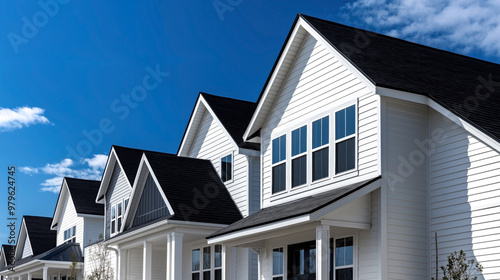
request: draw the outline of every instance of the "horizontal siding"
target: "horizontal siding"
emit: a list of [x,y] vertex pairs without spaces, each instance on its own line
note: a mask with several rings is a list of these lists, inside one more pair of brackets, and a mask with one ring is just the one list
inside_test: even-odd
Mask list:
[[100,236],[103,235],[103,226],[104,218],[95,218],[85,217],[83,222],[84,232],[83,243],[83,247],[85,247],[89,244],[91,244],[97,241],[98,241]]
[[[267,207],[272,204],[271,195],[271,134],[285,132],[304,124],[309,119],[320,116],[346,103],[358,100],[358,121],[359,125],[358,134],[358,164],[359,176],[378,172],[378,151],[379,97],[372,92],[368,87],[322,44],[313,37],[308,35],[305,40],[289,72],[278,96],[261,130],[262,146],[262,162],[263,206]],[[333,139],[330,140],[332,150]],[[333,120],[330,126],[333,130]],[[305,195],[302,191],[300,196]]]
[[[57,245],[60,245],[64,243],[64,231],[76,226],[76,242],[83,245],[84,239],[84,227],[83,218],[77,216],[76,210],[71,195],[67,195],[65,201],[63,211],[59,223],[57,235]],[[102,229],[102,223],[101,226]]]
[[116,203],[130,197],[131,189],[127,178],[125,174],[122,170],[117,162],[114,167],[113,173],[110,180],[108,189],[106,193],[105,218],[106,222],[105,227],[105,236],[107,240],[110,236],[111,212],[111,206]]
[[128,258],[127,279],[142,279],[143,269],[143,249],[141,248],[135,248],[133,249],[129,249],[128,252]]
[[360,231],[358,235],[359,240],[358,243],[358,280],[366,280],[379,279],[380,272],[379,269],[379,261],[380,257],[379,246],[380,224],[379,225],[380,211],[380,190],[377,190],[371,193],[371,226],[370,230]]
[[233,200],[243,215],[247,215],[248,191],[248,165],[246,156],[235,153],[235,147],[228,135],[207,110],[203,118],[200,126],[196,134],[195,139],[189,153],[189,157],[212,160],[211,161],[219,175],[221,171],[221,166],[220,162],[221,158],[231,153],[234,155],[233,164],[233,180],[225,183],[226,186]]
[[[390,182],[387,194],[387,271],[388,279],[425,279],[428,275],[428,259],[427,194],[427,165],[428,159],[418,148],[415,142],[427,139],[428,123],[428,110],[425,106],[407,102],[403,102],[386,99],[386,132],[387,154],[387,172],[385,178]],[[414,171],[409,173],[401,167],[404,161],[417,163],[411,165]],[[417,154],[421,156],[418,162],[409,158]]]
[[[500,279],[500,260],[499,256],[500,248],[500,207],[498,202],[500,198],[500,154],[488,146],[462,128],[446,119],[436,111],[431,110],[430,117],[430,130],[441,131],[444,137],[436,146],[430,158],[430,192],[429,196],[430,206],[430,224],[432,248],[432,260],[435,260],[435,251],[434,232],[438,232],[438,244],[440,265],[444,264],[448,255],[453,252],[462,249],[466,252],[468,258],[476,258],[484,267],[483,273],[484,279]],[[432,271],[435,271],[435,264],[431,261]]]
[[29,237],[29,235],[27,235],[25,239],[25,241],[24,245],[21,259],[24,258],[28,257],[32,255],[31,243]]

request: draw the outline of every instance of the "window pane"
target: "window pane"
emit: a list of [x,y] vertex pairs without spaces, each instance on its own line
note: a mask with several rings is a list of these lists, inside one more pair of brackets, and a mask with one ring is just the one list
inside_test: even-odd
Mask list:
[[355,106],[353,105],[347,108],[346,109],[346,137],[355,133],[355,118],[356,120],[355,113]]
[[283,277],[279,276],[281,277],[273,277],[273,280],[283,280]]
[[273,167],[272,172],[272,177],[273,175],[272,182],[272,192],[275,193],[282,191],[286,189],[286,162],[281,164]]
[[122,214],[122,203],[118,203],[118,207],[117,205],[118,209],[118,216],[121,216]]
[[209,280],[211,279],[210,277],[210,273],[211,275],[210,271],[204,271],[203,274],[203,280]]
[[111,210],[112,214],[111,212],[111,218],[114,219],[115,219],[116,215],[116,211],[115,206],[112,206]]
[[289,279],[315,279],[316,269],[316,245],[315,240],[311,242],[291,245],[288,246],[288,274]]
[[72,236],[74,237],[76,234],[76,226],[73,226],[72,231]]
[[305,184],[307,179],[306,175],[307,173],[307,156],[305,155],[300,157],[299,157],[292,160],[292,187],[294,187]]
[[117,231],[120,231],[121,229],[122,222],[122,218],[120,217],[116,220],[118,221],[117,226]]
[[111,233],[115,233],[115,221],[112,221],[111,224]]
[[284,135],[279,138],[280,140],[280,155],[279,160],[281,161],[286,159],[286,135]]
[[128,205],[129,199],[126,199],[124,203],[124,211],[126,211]]
[[337,111],[335,115],[335,126],[336,140],[340,139],[346,136],[346,129],[345,125],[346,121],[345,118],[345,114],[346,110],[344,108],[343,110]]
[[272,141],[272,162],[273,164],[279,162],[279,138],[277,138]]
[[340,142],[336,144],[336,173],[338,173],[349,170],[355,168],[355,138],[350,138],[350,139]]
[[199,280],[200,278],[200,274],[198,273],[193,273],[192,276],[192,280]]
[[329,118],[328,116],[313,122],[313,135],[312,133],[313,139],[313,149],[329,143]]
[[276,248],[278,249],[273,249],[273,275],[279,275],[283,274],[283,248]]
[[313,152],[313,181],[318,180],[324,178],[328,176],[328,168],[329,162],[328,158],[329,148],[327,147],[320,150]]
[[221,178],[223,182],[227,181],[232,179],[232,155],[229,155],[221,159]]
[[353,268],[347,268],[343,269],[337,269],[335,273],[336,275],[336,280],[352,280],[353,278]]
[[203,269],[210,269],[211,267],[211,247],[204,247],[203,250]]
[[306,152],[307,148],[307,126],[304,126],[300,128],[293,131],[292,132],[292,156],[293,156]]
[[335,265],[338,266],[352,265],[353,263],[353,239],[354,238],[351,237],[347,238],[337,239],[335,242]]
[[222,246],[220,245],[215,245],[214,248],[214,267],[217,268],[221,267],[222,265]]
[[[198,271],[200,268],[200,250],[198,249],[196,249],[192,251],[192,271]],[[199,275],[198,273],[198,277],[199,279]]]
[[222,278],[222,270],[220,269],[216,269],[214,272],[214,280],[221,280]]

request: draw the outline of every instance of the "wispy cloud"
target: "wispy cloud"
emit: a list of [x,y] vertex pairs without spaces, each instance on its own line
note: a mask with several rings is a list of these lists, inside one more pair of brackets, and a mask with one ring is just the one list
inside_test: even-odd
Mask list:
[[484,0],[480,1],[474,0],[356,0],[342,7],[342,14],[351,20],[362,21],[379,32],[392,36],[467,54],[473,51],[480,51],[487,55],[500,55],[500,18],[497,14],[500,9],[500,1],[494,0]]
[[48,119],[43,115],[45,110],[37,107],[21,107],[12,109],[6,108],[0,108],[0,132],[5,131],[27,127],[33,124],[46,124],[50,123]]
[[57,163],[49,163],[42,167],[37,168],[33,167],[21,167],[20,169],[23,173],[31,175],[36,174],[43,174],[52,176],[53,177],[45,180],[41,183],[42,189],[40,190],[58,193],[64,177],[72,177],[84,179],[100,180],[107,160],[107,156],[102,154],[97,154],[90,158],[84,158],[81,162],[77,163],[70,159],[64,159]]

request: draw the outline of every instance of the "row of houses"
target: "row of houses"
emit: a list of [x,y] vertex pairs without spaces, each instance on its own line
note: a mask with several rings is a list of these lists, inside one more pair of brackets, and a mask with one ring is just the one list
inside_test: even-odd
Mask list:
[[[80,271],[77,280],[89,274],[97,263],[92,254],[96,242],[104,242],[109,250],[108,261],[116,279],[328,279],[345,280],[392,279],[430,279],[449,254],[463,249],[469,258],[479,261],[484,268],[478,279],[500,279],[500,126],[498,110],[500,106],[500,65],[299,14],[296,18],[259,98],[255,103],[202,93],[198,97],[177,154],[173,154],[116,146],[112,146],[101,181],[64,178],[53,218],[24,216],[16,247],[3,245],[0,257],[2,279],[69,279],[71,265]],[[8,255],[15,254],[15,265],[9,268]]]

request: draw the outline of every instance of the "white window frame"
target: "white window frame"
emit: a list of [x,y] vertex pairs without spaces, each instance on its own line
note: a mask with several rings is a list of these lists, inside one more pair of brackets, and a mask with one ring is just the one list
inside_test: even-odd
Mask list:
[[[121,232],[121,227],[118,227],[118,220],[120,217],[121,221],[122,226],[123,225],[125,212],[128,206],[129,202],[129,198],[125,198],[120,201],[116,202],[115,203],[111,205],[111,211],[110,216],[111,214],[110,223],[110,236],[113,236]],[[122,210],[121,215],[118,215],[118,205],[121,204],[122,206]],[[113,233],[112,229],[112,226],[113,220],[115,223],[115,230]],[[113,218],[112,213],[113,213],[113,209],[115,209],[115,218]]]
[[234,151],[232,151],[227,153],[224,153],[223,157],[222,155],[220,158],[219,165],[220,163],[220,177],[222,181],[222,159],[227,157],[230,156],[231,156],[231,169],[230,173],[231,175],[231,179],[222,182],[226,184],[228,183],[232,183],[234,180],[234,168],[235,162]]
[[[313,118],[309,123],[310,128],[311,126],[310,146],[308,147],[310,151],[310,159],[311,157],[310,166],[310,184],[314,184],[330,179],[332,174],[331,170],[332,166],[332,149],[331,145],[332,139],[332,117],[330,113],[329,113]],[[326,177],[315,180],[313,178],[313,156],[314,152],[324,149],[324,148],[328,148],[328,158],[329,156],[328,162],[329,166],[328,167],[328,173]],[[327,144],[324,144],[313,149],[313,123],[322,119],[328,117],[329,124],[328,128],[329,130],[328,135],[329,133],[329,140]]]
[[[358,135],[359,125],[358,121],[359,119],[358,112],[359,108],[357,100],[345,103],[341,106],[336,107],[333,113],[333,124],[336,124],[336,113],[342,110],[344,110],[354,105],[355,115],[354,125],[355,130],[352,135],[346,136],[337,140],[336,137],[336,126],[332,131],[333,139],[333,154],[332,169],[334,177],[338,177],[354,172],[358,171],[358,159],[359,139]],[[354,163],[354,168],[350,169],[337,173],[336,170],[337,166],[336,165],[336,155],[337,157],[336,145],[341,142],[351,139],[354,138],[355,145],[354,156],[355,154]]]
[[[69,242],[76,243],[76,225],[75,225],[71,227],[65,230],[64,229],[63,235],[64,243],[65,243]],[[68,239],[66,234],[68,231],[68,235],[69,237]]]
[[[303,186],[305,186],[309,184],[309,167],[308,169],[309,162],[309,158],[308,154],[309,146],[308,144],[309,140],[309,128],[308,124],[304,124],[294,129],[290,130],[290,162],[289,166],[290,170],[290,188],[293,189],[299,188]],[[303,184],[295,186],[293,186],[293,160],[302,156],[306,156],[306,182]],[[306,149],[305,151],[294,156],[293,155],[293,132],[302,128],[305,127],[306,129]]]
[[[357,266],[358,262],[358,243],[357,245],[358,239],[358,234],[356,233],[354,234],[349,234],[335,237],[331,237],[333,240],[333,248],[331,248],[333,251],[333,258],[332,263],[333,267],[331,267],[333,276],[333,279],[335,280],[335,273],[336,269],[352,268],[353,270],[353,280],[357,280],[357,274],[356,272],[358,268]],[[337,267],[335,266],[336,256],[335,252],[336,240],[339,239],[349,238],[350,237],[354,238],[353,239],[353,264],[351,265],[341,266]]]
[[[203,280],[203,273],[206,272],[210,272],[210,279],[213,280],[215,279],[215,271],[220,269],[221,273],[221,278],[222,276],[222,271],[224,266],[222,254],[223,249],[221,244],[215,244],[213,245],[206,245],[194,246],[191,251],[191,275],[195,273],[199,273],[199,280]],[[192,270],[192,265],[193,261],[192,256],[192,252],[196,250],[199,250],[200,254],[200,258],[199,269],[195,271],[196,270]],[[206,269],[203,266],[203,252],[204,248],[210,248],[210,268]],[[220,250],[221,256],[221,266],[219,267],[215,267],[215,248],[216,246],[220,246],[221,252]]]
[[[290,174],[289,167],[291,163],[290,164],[289,157],[290,159],[289,154],[290,153],[288,148],[290,145],[291,141],[289,135],[287,135],[291,133],[282,133],[275,136],[271,137],[271,143],[270,141],[271,149],[271,191],[272,195],[275,195],[284,193],[288,192],[290,188],[289,175]],[[280,164],[285,164],[285,189],[277,192],[273,193],[273,170],[275,166],[282,165]],[[285,159],[277,162],[278,163],[272,163],[273,153],[274,152],[273,147],[273,141],[283,136],[285,136]]]
[[[279,246],[271,248],[271,252],[272,262],[271,268],[272,278],[273,280],[278,277],[282,277],[283,280],[285,280],[286,275],[286,271],[287,267],[286,268],[287,261],[286,250],[286,246]],[[281,249],[283,254],[283,258],[282,267],[283,273],[281,274],[277,274],[275,275],[273,270],[274,266],[274,250],[276,249]]]

